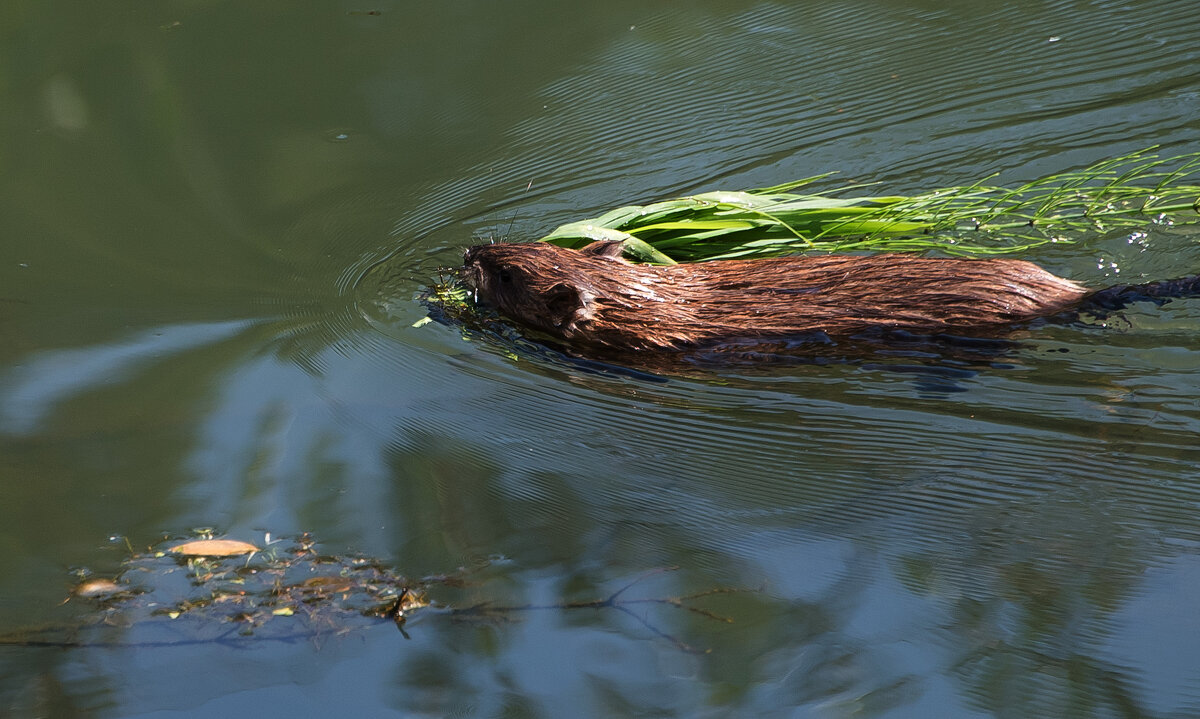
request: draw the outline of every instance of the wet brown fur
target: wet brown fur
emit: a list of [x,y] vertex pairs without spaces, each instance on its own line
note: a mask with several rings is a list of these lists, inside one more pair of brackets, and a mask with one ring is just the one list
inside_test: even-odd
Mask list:
[[812,337],[848,340],[878,330],[921,334],[1002,335],[1015,325],[1068,310],[1088,295],[1090,290],[1025,261],[1006,259],[983,260],[927,258],[899,254],[803,256],[771,259],[715,261],[669,266],[634,265],[620,258],[620,242],[598,242],[578,251],[538,242],[478,246],[466,251],[464,276],[480,295],[510,319],[572,345],[616,351],[673,351],[720,346],[725,343]]

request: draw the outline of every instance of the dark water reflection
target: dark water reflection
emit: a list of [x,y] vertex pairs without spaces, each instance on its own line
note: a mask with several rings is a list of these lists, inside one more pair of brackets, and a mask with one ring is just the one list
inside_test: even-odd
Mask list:
[[[584,364],[507,339],[430,323],[415,295],[474,238],[535,236],[560,222],[684,190],[768,185],[829,170],[898,191],[972,181],[996,170],[1013,182],[1160,143],[1170,153],[1198,149],[1200,19],[1188,3],[699,3],[662,9],[624,2],[579,6],[530,1],[515,5],[119,5],[7,2],[0,9],[0,243],[0,632],[70,620],[87,607],[62,605],[74,566],[116,572],[124,535],[139,545],[205,525],[247,540],[311,531],[333,552],[369,552],[415,576],[493,560],[468,586],[435,596],[451,606],[549,604],[601,598],[637,580],[630,597],[665,597],[724,587],[758,589],[703,600],[732,625],[662,604],[618,610],[526,611],[504,622],[460,621],[430,611],[409,623],[409,641],[385,625],[318,640],[136,646],[193,637],[203,628],[165,624],[113,632],[133,647],[60,651],[0,646],[0,716],[362,715],[581,716],[1186,716],[1200,711],[1198,620],[1200,460],[1200,303],[1137,308],[1100,323],[1036,328],[994,360],[964,363],[864,362],[715,369],[651,377]],[[1094,285],[1200,270],[1200,234],[1162,226],[1142,235],[1102,234],[1035,254],[1048,268]]]

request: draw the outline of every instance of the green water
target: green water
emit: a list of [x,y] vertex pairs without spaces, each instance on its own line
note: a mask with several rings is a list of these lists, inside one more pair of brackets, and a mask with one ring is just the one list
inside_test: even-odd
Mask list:
[[[973,181],[994,172],[1014,183],[1160,144],[1164,153],[1200,151],[1200,19],[1191,2],[910,2],[484,3],[78,3],[7,0],[0,12],[0,635],[89,617],[86,602],[61,605],[80,566],[111,577],[129,541],[140,548],[202,526],[250,542],[310,531],[330,553],[364,552],[414,577],[488,563],[464,588],[432,587],[432,598],[450,606],[556,604],[601,598],[639,579],[627,596],[658,599],[725,587],[751,590],[697,601],[732,624],[662,604],[517,612],[502,621],[458,621],[443,613],[417,614],[404,638],[387,622],[299,641],[181,642],[196,635],[167,623],[115,631],[121,645],[63,649],[0,645],[0,717],[359,716],[1169,717],[1200,713],[1200,448],[1200,301],[1133,308],[1102,326],[1041,328],[1021,336],[1022,346],[993,363],[889,368],[863,362],[659,378],[611,372],[438,324],[412,327],[426,312],[414,296],[477,240],[538,237],[560,223],[687,191],[765,186],[829,171],[897,193]],[[1200,230],[1157,226],[1144,234],[1104,233],[1034,253],[1047,268],[1095,286],[1200,271]]]

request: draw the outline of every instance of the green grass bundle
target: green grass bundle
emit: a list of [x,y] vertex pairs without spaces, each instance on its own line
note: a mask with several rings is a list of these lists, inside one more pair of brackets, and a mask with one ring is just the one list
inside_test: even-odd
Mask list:
[[[1151,148],[1076,171],[1048,176],[1011,189],[986,184],[990,177],[973,185],[946,188],[911,196],[843,196],[865,186],[851,184],[827,194],[799,194],[796,190],[830,178],[825,174],[773,187],[737,192],[709,192],[642,206],[621,207],[596,218],[562,225],[540,240],[576,249],[597,240],[623,240],[625,256],[632,261],[663,264],[742,258],[770,257],[813,251],[829,252],[858,250],[902,252],[938,251],[963,257],[1017,253],[1050,242],[1067,242],[1090,231],[1142,227],[1156,223],[1198,222],[1200,214],[1200,152],[1160,159]],[[453,322],[472,316],[471,293],[453,277],[444,277],[427,291],[426,299]]]
[[953,255],[989,255],[1022,251],[1047,242],[1066,241],[1085,231],[1144,226],[1153,222],[1196,221],[1200,204],[1200,152],[1161,159],[1149,149],[1071,172],[1049,176],[1012,188],[989,186],[985,180],[973,185],[940,189],[912,196],[843,197],[863,185],[843,187],[830,194],[799,194],[796,190],[830,177],[821,175],[778,186],[739,192],[709,192],[642,206],[621,207],[596,218],[562,225],[540,240],[575,249],[597,240],[622,240],[629,260],[662,264],[785,255],[808,251],[923,251],[936,249]]

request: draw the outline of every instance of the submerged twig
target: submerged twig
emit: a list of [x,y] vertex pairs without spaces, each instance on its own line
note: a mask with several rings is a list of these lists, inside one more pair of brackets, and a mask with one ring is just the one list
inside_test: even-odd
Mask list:
[[558,603],[493,606],[489,603],[481,603],[471,607],[448,610],[450,614],[457,617],[470,617],[493,618],[509,613],[528,611],[590,609],[613,609],[630,616],[659,638],[669,641],[681,651],[700,654],[711,651],[697,649],[672,634],[661,629],[644,617],[630,609],[637,605],[666,605],[689,611],[706,618],[724,623],[734,623],[732,618],[719,615],[711,611],[687,604],[691,600],[717,595],[738,593],[757,590],[722,587],[705,590],[686,595],[667,597],[650,597],[623,599],[621,595],[650,576],[679,569],[675,567],[667,567],[647,571],[602,599],[572,601]]

